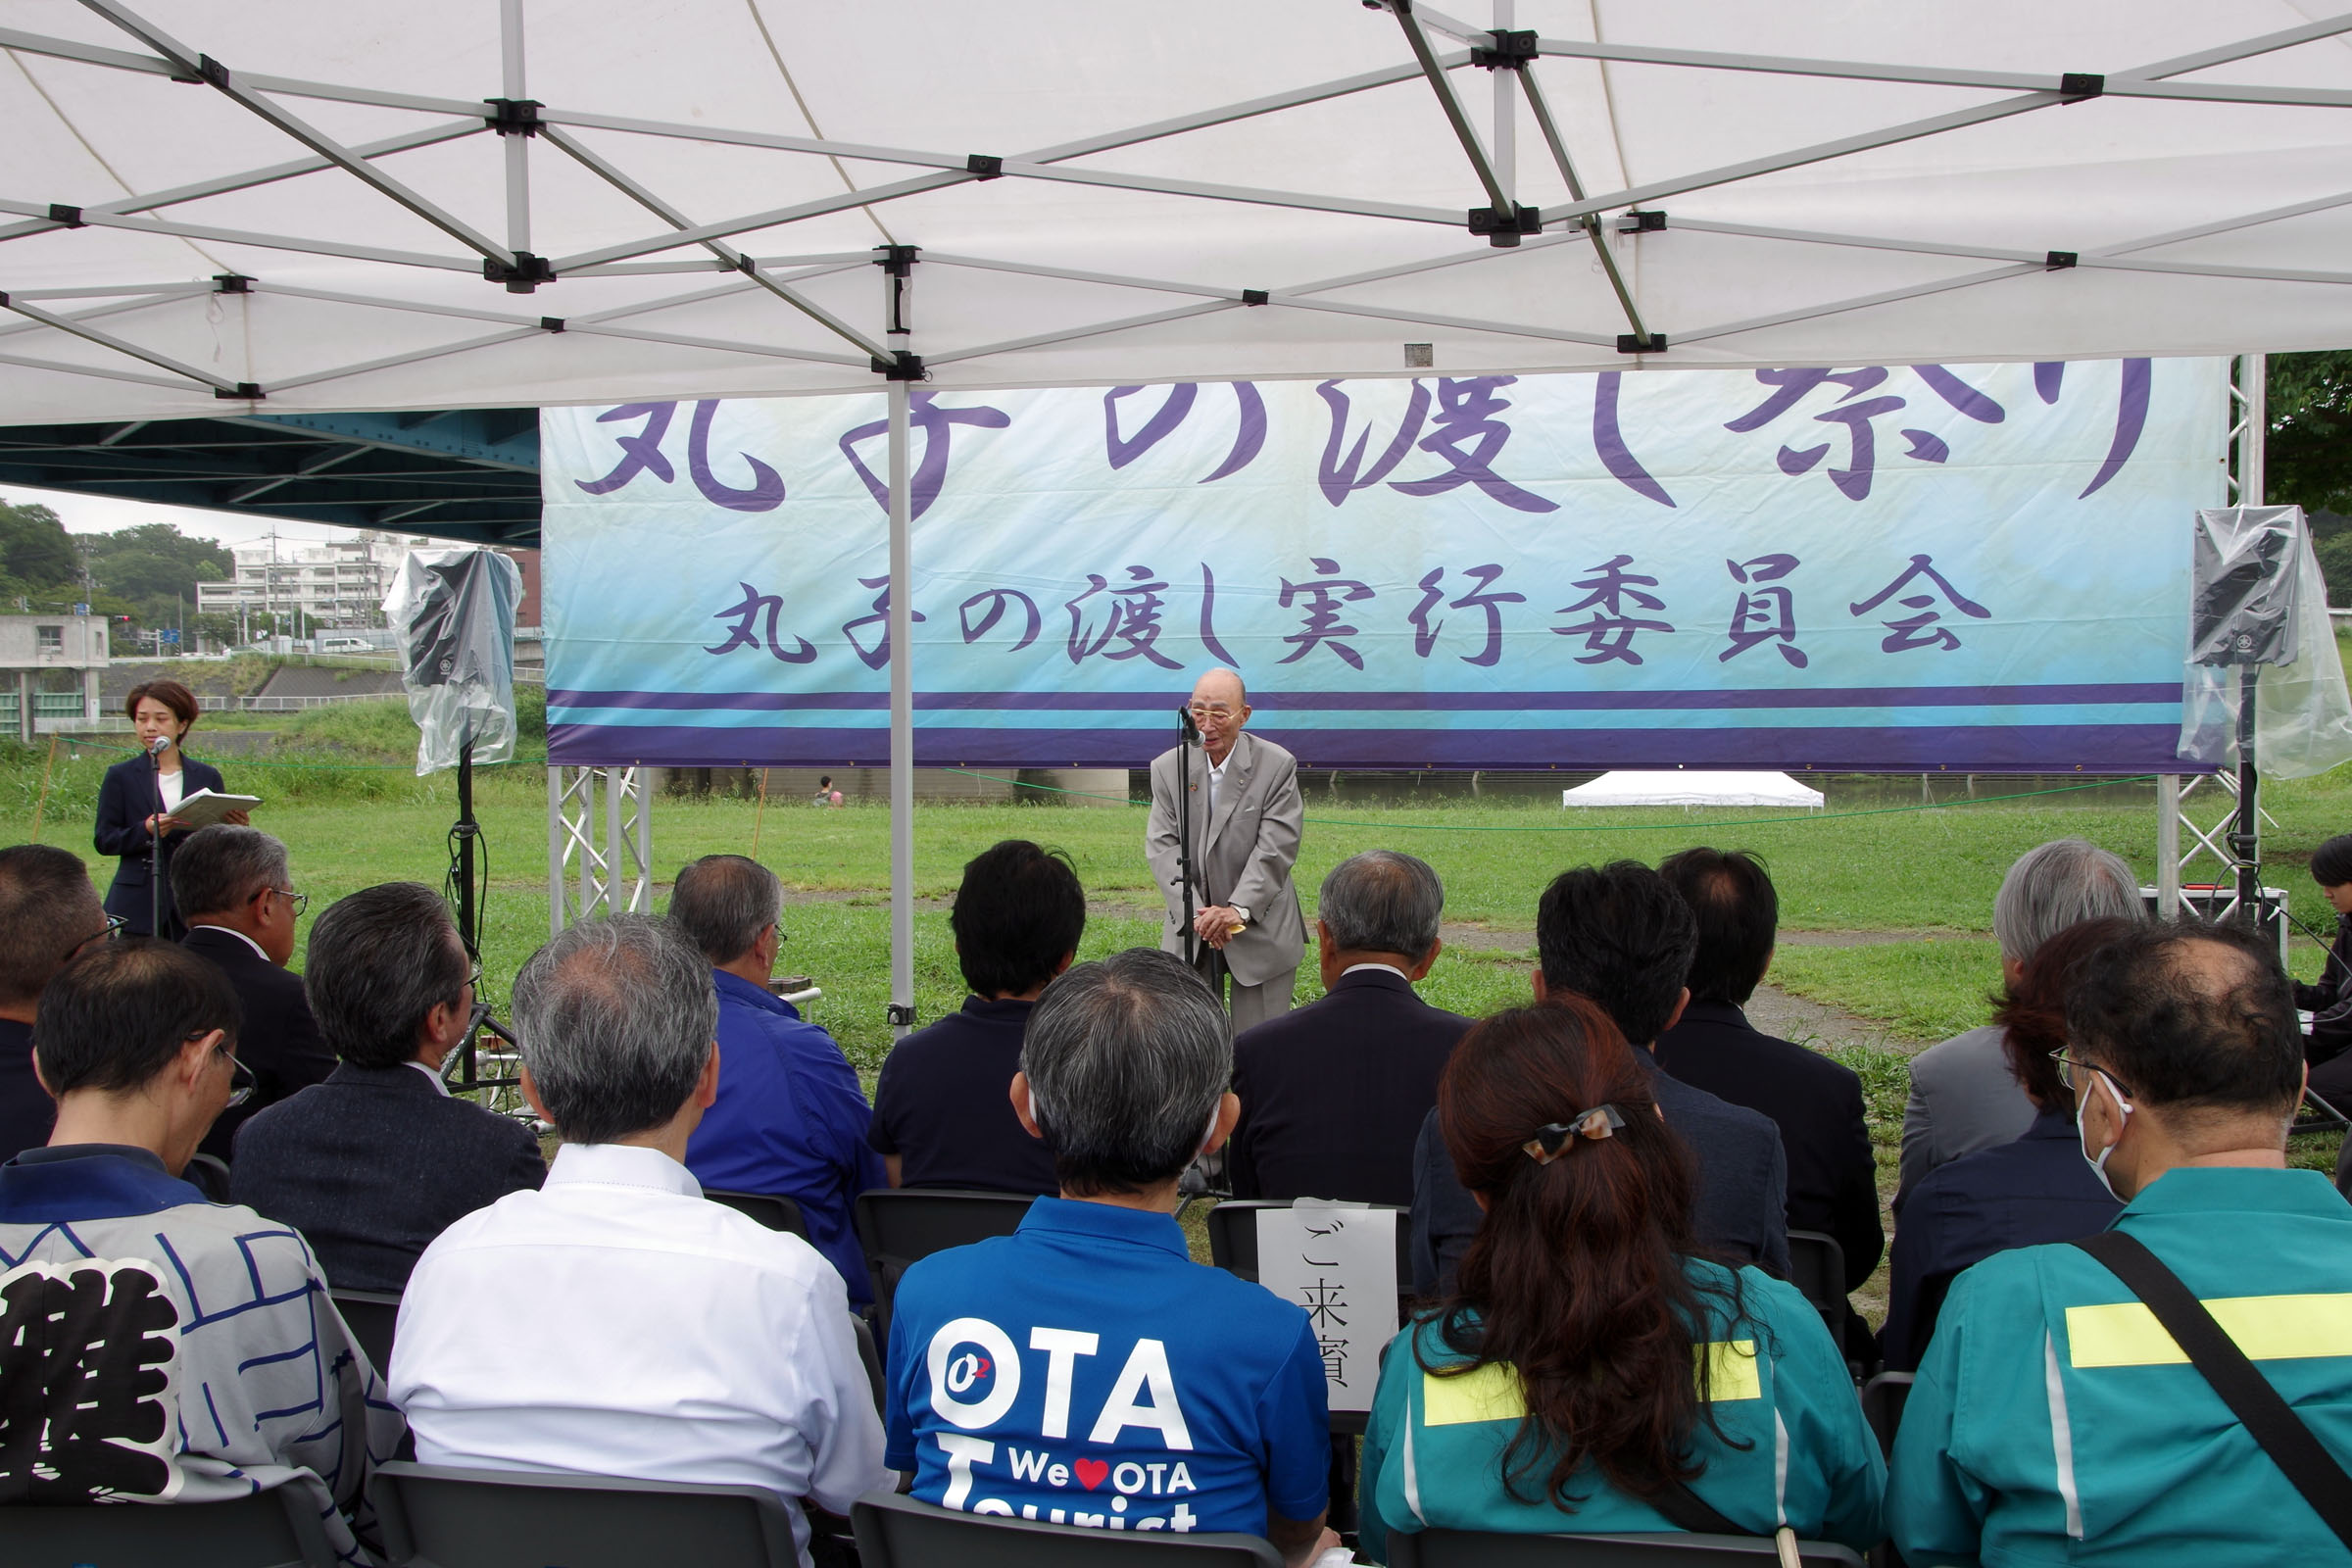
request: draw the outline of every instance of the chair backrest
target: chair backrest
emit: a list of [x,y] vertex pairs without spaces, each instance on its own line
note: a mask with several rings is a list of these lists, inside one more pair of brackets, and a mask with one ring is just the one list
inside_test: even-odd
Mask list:
[[[1223,1200],[1207,1212],[1205,1224],[1213,1264],[1251,1282],[1259,1278],[1256,1216],[1258,1209],[1289,1207],[1290,1200]],[[1397,1208],[1398,1221],[1396,1227],[1396,1276],[1400,1295],[1410,1293],[1412,1277],[1408,1210]]]
[[1014,1233],[1034,1200],[1029,1196],[973,1190],[909,1188],[870,1190],[859,1195],[855,1209],[856,1225],[874,1289],[877,1334],[887,1336],[895,1288],[907,1267],[931,1253]]
[[378,1376],[387,1380],[401,1297],[397,1294],[345,1290],[329,1290],[330,1297],[355,1341],[362,1347]]
[[1860,1396],[1863,1412],[1885,1454],[1890,1458],[1905,1402],[1915,1379],[1915,1373],[1891,1371],[1878,1374],[1865,1383]]
[[884,1364],[872,1328],[862,1315],[852,1314],[852,1322],[859,1357],[867,1377],[877,1411],[887,1419],[887,1388]]
[[784,1195],[757,1194],[705,1188],[703,1195],[706,1199],[735,1209],[769,1229],[809,1239],[804,1214],[796,1200]]
[[[1393,1532],[1389,1538],[1389,1568],[1737,1568],[1742,1561],[1764,1566],[1779,1561],[1773,1538],[1682,1533],[1585,1535],[1494,1533],[1430,1530],[1414,1534]],[[1830,1543],[1799,1542],[1798,1556],[1805,1568],[1863,1568],[1863,1559],[1849,1548]]]
[[1837,1239],[1822,1233],[1792,1230],[1788,1233],[1791,1268],[1790,1281],[1822,1315],[1835,1341],[1842,1345],[1845,1313],[1847,1309],[1842,1250]]
[[692,1564],[696,1568],[796,1568],[798,1557],[789,1518],[776,1494],[758,1487],[645,1482],[604,1477],[461,1469],[394,1461],[379,1466],[370,1484],[391,1561],[415,1568],[514,1568],[517,1564],[561,1564],[564,1568],[640,1568],[649,1563]]
[[335,1568],[336,1560],[306,1487],[281,1486],[228,1501],[152,1505],[105,1504],[0,1507],[0,1558],[9,1563],[60,1568],[84,1564],[110,1568],[117,1564],[170,1563],[174,1568]]
[[852,1513],[861,1568],[928,1568],[947,1563],[958,1568],[1282,1568],[1283,1558],[1267,1541],[1254,1536],[1219,1533],[1190,1534],[1115,1532],[948,1510],[884,1490],[859,1497]]
[[191,1155],[182,1172],[182,1179],[195,1186],[210,1200],[217,1203],[230,1203],[230,1174],[228,1164],[218,1155],[199,1152]]

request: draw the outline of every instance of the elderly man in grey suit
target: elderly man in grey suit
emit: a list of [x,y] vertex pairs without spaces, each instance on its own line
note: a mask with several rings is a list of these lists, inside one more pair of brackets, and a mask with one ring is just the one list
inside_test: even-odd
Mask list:
[[1240,674],[1217,668],[1200,678],[1188,707],[1203,742],[1186,771],[1186,747],[1171,749],[1153,761],[1146,852],[1167,907],[1160,947],[1181,956],[1186,950],[1184,882],[1180,871],[1179,790],[1190,790],[1196,960],[1227,1005],[1235,1032],[1288,1011],[1304,945],[1304,927],[1291,874],[1298,847],[1303,810],[1291,753],[1243,731],[1251,711]]

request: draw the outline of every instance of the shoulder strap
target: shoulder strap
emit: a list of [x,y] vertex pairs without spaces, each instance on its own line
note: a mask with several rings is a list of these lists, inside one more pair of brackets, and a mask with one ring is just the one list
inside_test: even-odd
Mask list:
[[1691,1533],[1747,1536],[1753,1533],[1730,1520],[1700,1497],[1685,1483],[1669,1479],[1659,1494],[1648,1500],[1657,1511],[1680,1529]]
[[2306,1424],[2225,1331],[2183,1282],[2134,1237],[2113,1230],[2073,1243],[2115,1274],[2145,1305],[2253,1438],[2338,1539],[2352,1548],[2352,1479]]

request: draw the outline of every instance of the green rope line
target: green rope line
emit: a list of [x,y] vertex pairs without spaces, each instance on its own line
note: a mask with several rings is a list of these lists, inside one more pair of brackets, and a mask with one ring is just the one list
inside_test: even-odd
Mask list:
[[[2084,784],[1922,805],[1840,811],[1813,811],[1800,815],[1695,822],[1544,826],[1536,825],[1436,824],[1303,817],[1302,822],[1315,825],[1366,829],[1449,832],[1568,833],[1680,831],[1706,828],[1817,822],[1835,819],[1951,809],[2154,780],[2156,775],[2117,776]],[[1136,805],[1123,797],[1037,784],[957,768],[941,770],[1025,789]]]
[[[340,771],[361,771],[383,770],[414,772],[414,762],[372,764],[288,759],[274,760],[232,754],[215,754],[224,756],[238,766],[294,767]],[[141,749],[118,747],[97,741],[68,738],[67,744],[77,751],[116,752],[127,757],[142,755]],[[533,756],[515,757],[500,762],[476,761],[476,767],[495,767],[521,764],[543,764],[548,760],[545,753]]]

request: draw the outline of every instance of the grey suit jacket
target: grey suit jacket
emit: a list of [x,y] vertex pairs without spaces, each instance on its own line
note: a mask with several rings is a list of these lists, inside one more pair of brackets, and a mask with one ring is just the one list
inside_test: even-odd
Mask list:
[[[1297,761],[1284,748],[1244,732],[1237,737],[1212,812],[1207,811],[1206,755],[1194,748],[1191,775],[1196,907],[1237,904],[1250,909],[1252,923],[1224,950],[1227,968],[1238,983],[1256,986],[1298,967],[1304,950],[1304,926],[1291,874],[1299,844],[1303,808],[1296,777]],[[1148,858],[1167,906],[1160,948],[1181,955],[1184,950],[1183,888],[1179,870],[1178,780],[1184,747],[1163,752],[1152,764],[1152,804],[1146,842]]]
[[2011,1071],[2005,1052],[2003,1028],[1989,1024],[1963,1033],[1921,1052],[1909,1062],[1910,1087],[1901,1138],[1900,1173],[1896,1206],[1932,1170],[1967,1154],[2016,1142],[2033,1126],[2038,1111]]

